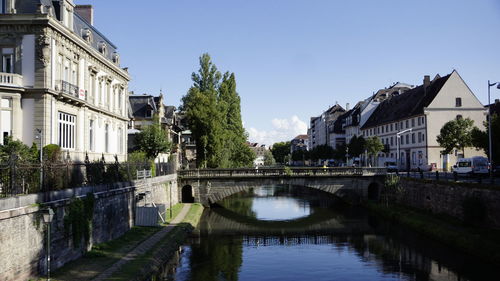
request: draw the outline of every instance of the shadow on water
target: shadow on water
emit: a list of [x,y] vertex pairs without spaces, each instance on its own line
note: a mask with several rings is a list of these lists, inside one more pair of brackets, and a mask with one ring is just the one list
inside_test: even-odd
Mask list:
[[[273,194],[255,190],[232,197],[220,203],[220,207],[205,210],[199,228],[199,235],[191,239],[157,275],[155,280],[201,280],[205,281],[228,280],[426,280],[495,280],[500,272],[495,267],[448,248],[439,243],[422,237],[413,231],[392,224],[378,217],[368,214],[365,210],[343,204],[324,194],[317,194],[294,188],[273,188]],[[253,203],[260,198],[268,198],[270,195],[279,198],[299,198],[307,201],[310,211],[308,215],[287,220],[269,221],[256,219],[261,210],[253,208]]]

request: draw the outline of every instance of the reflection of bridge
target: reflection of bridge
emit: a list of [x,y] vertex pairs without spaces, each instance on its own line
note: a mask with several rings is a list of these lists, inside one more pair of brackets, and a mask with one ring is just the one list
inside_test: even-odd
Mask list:
[[287,221],[268,221],[260,220],[241,215],[223,208],[212,208],[203,218],[200,227],[200,233],[205,234],[236,235],[253,236],[275,236],[298,237],[310,235],[319,235],[364,234],[372,232],[371,228],[365,220],[356,219],[352,220],[346,219],[341,216],[333,217],[329,211],[320,209],[309,216]]
[[210,169],[188,170],[177,171],[182,188],[183,187],[182,198],[185,202],[189,196],[194,196],[195,200],[207,206],[233,194],[259,186],[280,184],[304,186],[324,191],[351,200],[359,200],[359,198],[373,197],[377,198],[386,172],[386,168],[358,168],[342,167],[340,168],[270,168],[248,169]]

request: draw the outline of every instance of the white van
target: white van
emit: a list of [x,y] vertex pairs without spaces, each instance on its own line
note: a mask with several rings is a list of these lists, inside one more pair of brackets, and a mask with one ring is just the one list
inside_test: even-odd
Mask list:
[[478,156],[470,158],[459,158],[456,165],[453,166],[453,172],[457,174],[488,174],[489,172],[488,167],[488,159],[484,157]]

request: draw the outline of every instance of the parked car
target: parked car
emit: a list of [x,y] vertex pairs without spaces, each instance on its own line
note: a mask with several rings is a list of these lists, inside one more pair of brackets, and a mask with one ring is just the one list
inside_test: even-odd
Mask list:
[[390,161],[386,162],[384,164],[385,168],[386,166],[387,172],[397,172],[398,170],[398,168],[396,162]]
[[453,166],[453,173],[458,174],[470,174],[468,175],[477,174],[486,174],[490,173],[488,168],[489,166],[487,158],[479,156],[475,156],[477,157],[467,158],[459,158],[456,165]]

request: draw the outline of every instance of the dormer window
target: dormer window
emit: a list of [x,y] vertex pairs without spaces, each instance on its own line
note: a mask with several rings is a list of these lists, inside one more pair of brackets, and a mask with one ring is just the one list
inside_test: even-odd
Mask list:
[[98,45],[98,48],[99,52],[103,54],[104,55],[106,55],[107,51],[107,45],[104,41],[100,41]]
[[91,43],[93,41],[92,37],[92,33],[90,29],[89,28],[86,28],[82,29],[82,37],[86,42]]
[[117,66],[120,62],[120,57],[118,53],[116,52],[114,52],[112,57],[113,63],[117,64]]

